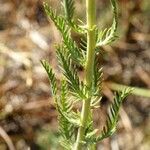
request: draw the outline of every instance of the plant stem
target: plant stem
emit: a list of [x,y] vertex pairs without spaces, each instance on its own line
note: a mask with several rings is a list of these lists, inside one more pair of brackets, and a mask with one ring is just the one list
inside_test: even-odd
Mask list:
[[[85,68],[85,74],[86,86],[90,89],[92,85],[94,63],[95,55],[95,50],[96,38],[95,31],[96,15],[95,10],[96,12],[95,5],[95,0],[86,0],[86,5],[87,23],[87,56]],[[85,131],[86,124],[89,116],[91,112],[90,106],[91,98],[87,98],[89,99],[83,101],[83,104],[81,114],[81,120],[82,126],[79,127],[76,143],[74,150],[81,150],[82,148],[82,141],[84,141]],[[94,149],[93,147],[92,149]]]
[[129,86],[115,83],[113,82],[105,82],[106,85],[111,89],[117,91],[121,91],[126,88],[133,88],[133,91],[130,93],[138,96],[140,96],[150,98],[150,89],[146,89],[142,88]]

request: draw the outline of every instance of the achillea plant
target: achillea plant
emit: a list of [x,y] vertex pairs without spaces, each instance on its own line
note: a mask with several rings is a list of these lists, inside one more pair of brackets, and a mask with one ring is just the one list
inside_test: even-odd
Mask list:
[[[97,61],[96,56],[99,52],[100,47],[104,45],[109,44],[116,39],[117,19],[117,11],[116,0],[110,0],[111,2],[113,13],[113,22],[111,28],[100,31],[96,25],[96,8],[95,0],[86,0],[86,25],[81,26],[77,24],[74,20],[73,16],[75,11],[74,0],[63,0],[62,2],[64,10],[64,15],[59,15],[46,3],[44,3],[44,7],[47,15],[54,23],[57,28],[60,32],[62,36],[62,43],[56,46],[56,52],[59,63],[62,73],[64,77],[61,82],[61,89],[58,89],[55,74],[47,61],[42,61],[42,64],[46,71],[48,75],[51,85],[54,101],[55,99],[55,105],[59,115],[58,119],[59,123],[59,129],[62,136],[61,145],[67,150],[79,150],[84,149],[95,150],[97,143],[110,136],[115,132],[117,124],[119,110],[123,101],[127,97],[131,90],[130,89],[126,89],[121,92],[116,93],[114,97],[114,101],[110,107],[106,124],[102,129],[94,129],[93,122],[93,116],[92,111],[100,105],[100,101],[102,97],[101,91],[102,85],[102,70],[99,66]],[[82,35],[86,40],[82,40],[81,45],[82,45],[80,49],[70,35],[72,30]],[[77,66],[83,66],[85,74],[84,81],[80,79],[77,73]],[[78,102],[82,102],[82,108],[81,113],[79,110],[75,111],[73,109],[74,104]]]

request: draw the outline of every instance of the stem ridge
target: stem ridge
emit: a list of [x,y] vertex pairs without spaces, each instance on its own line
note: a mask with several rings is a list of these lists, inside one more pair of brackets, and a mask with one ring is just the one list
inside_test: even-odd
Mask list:
[[[95,50],[96,40],[95,42],[96,37],[95,28],[96,21],[95,4],[95,0],[86,0],[86,8],[87,26],[87,54],[86,58],[85,73],[85,79],[86,85],[90,90],[91,88],[89,87],[92,87],[92,79],[94,68]],[[89,116],[91,113],[90,105],[91,99],[91,98],[86,99],[88,100],[83,101],[83,104],[81,114],[81,122],[82,126],[80,128],[79,126],[77,138],[75,146],[75,150],[81,150],[82,148],[82,141],[84,141],[84,136],[86,125],[86,121],[87,121]]]

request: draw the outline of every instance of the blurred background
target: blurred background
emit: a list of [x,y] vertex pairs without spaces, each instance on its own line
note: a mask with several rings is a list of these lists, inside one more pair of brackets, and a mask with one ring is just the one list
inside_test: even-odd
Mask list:
[[[51,63],[57,74],[58,81],[60,78],[60,72],[58,68],[58,64],[56,59],[54,45],[60,42],[61,38],[59,33],[51,21],[49,22],[44,12],[42,4],[42,0],[0,0],[0,150],[48,150],[56,150],[60,149],[59,140],[60,136],[57,129],[57,114],[54,108],[47,76],[40,63],[40,59],[47,59]],[[104,96],[101,103],[101,108],[94,112],[95,126],[100,128],[104,123],[108,105],[112,100],[113,94],[112,90],[122,89],[122,85],[132,86],[137,87],[134,94],[128,97],[123,106],[120,112],[120,118],[117,131],[112,137],[105,140],[97,146],[99,150],[150,150],[150,0],[119,0],[119,22],[118,33],[119,39],[110,46],[106,46],[102,47],[102,53],[100,56],[101,63],[103,67],[104,75],[103,94]],[[103,29],[110,26],[112,21],[112,13],[109,0],[97,0],[97,23],[99,28]],[[85,0],[76,0],[76,16],[85,22]],[[61,9],[60,0],[49,0],[50,5],[57,9],[59,13]],[[73,38],[77,43],[80,37],[74,33]],[[82,68],[80,72],[82,76]]]

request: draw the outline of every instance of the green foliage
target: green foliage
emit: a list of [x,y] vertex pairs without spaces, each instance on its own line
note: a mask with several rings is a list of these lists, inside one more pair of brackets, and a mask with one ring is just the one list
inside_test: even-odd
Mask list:
[[64,7],[66,19],[69,21],[67,22],[72,22],[75,8],[74,5],[74,1],[72,0],[63,0],[63,3],[62,3]]
[[108,117],[106,123],[106,124],[103,128],[100,135],[98,136],[96,136],[96,134],[98,131],[98,129],[96,129],[93,131],[87,134],[86,138],[87,142],[94,142],[96,143],[112,135],[116,130],[117,122],[118,122],[119,112],[121,105],[127,96],[131,93],[132,89],[128,88],[126,89],[125,89],[121,92],[117,92],[114,98],[114,102],[111,105],[109,109]]
[[57,94],[57,88],[55,75],[52,70],[52,69],[47,61],[44,60],[42,61],[41,62],[47,73],[51,84],[52,92],[54,96]]
[[69,143],[70,146],[68,147],[67,145],[68,149],[71,145],[71,141],[73,134],[74,130],[72,130],[73,126],[68,120],[68,119],[65,118],[67,117],[63,117],[65,116],[61,114],[64,113],[69,114],[71,113],[72,105],[71,101],[70,101],[67,99],[68,91],[67,83],[64,81],[62,81],[61,89],[61,93],[59,102],[58,106],[59,104],[59,109],[60,109],[62,113],[59,114],[59,126],[60,124],[59,130],[63,138],[61,142],[63,147],[67,147],[65,145],[65,143]]
[[44,7],[47,15],[54,23],[55,25],[62,35],[63,39],[63,42],[65,46],[68,50],[70,53],[73,60],[74,61],[78,64],[81,65],[83,65],[83,55],[82,51],[78,48],[75,42],[76,41],[73,41],[70,35],[70,28],[67,23],[64,17],[60,16],[57,15],[55,10],[54,12],[51,7],[48,6],[48,4],[44,3]]
[[125,99],[131,92],[132,89],[128,88],[129,89],[126,89],[121,92],[117,92],[114,98],[114,101],[110,107],[107,121],[106,122],[106,126],[104,126],[100,136],[99,135],[96,139],[96,141],[101,141],[101,140],[110,136],[116,131],[116,127],[117,125],[119,112],[121,105]]
[[[117,93],[111,106],[110,105],[110,110],[106,124],[103,128],[99,136],[97,135],[98,129],[94,129],[93,122],[92,109],[99,107],[102,96],[102,75],[103,77],[102,69],[99,67],[100,65],[96,57],[99,52],[97,51],[97,47],[109,44],[116,39],[117,19],[117,9],[116,0],[111,0],[113,11],[114,16],[113,21],[112,27],[101,32],[97,29],[96,25],[91,29],[84,28],[75,23],[73,16],[75,12],[74,0],[63,0],[62,2],[65,14],[64,16],[58,15],[48,4],[44,3],[45,11],[47,15],[53,22],[62,35],[62,43],[55,47],[60,69],[62,70],[63,79],[61,82],[61,87],[58,91],[55,75],[47,61],[41,61],[41,62],[47,73],[50,81],[58,113],[59,126],[59,130],[62,136],[61,142],[64,149],[69,150],[73,149],[77,150],[81,150],[81,144],[85,148],[93,150],[93,145],[102,140],[110,136],[115,132],[117,124],[119,114],[119,110],[123,101],[128,95],[131,91],[128,89],[126,89],[120,93]],[[88,49],[91,45],[89,45],[87,37],[91,35],[96,35],[95,42],[98,42],[94,46],[94,52],[90,55],[94,55],[94,59],[93,63],[89,60],[93,65],[92,69],[93,74],[88,74],[89,72],[86,67],[88,59],[87,56],[89,52]],[[85,75],[91,76],[91,87],[87,87],[87,80],[84,81],[80,79],[77,69],[78,66],[82,66],[85,71]],[[84,37],[79,44],[81,47],[79,48],[71,36],[71,31],[72,29]],[[83,108],[80,114],[80,109],[74,110],[74,103],[83,101]],[[76,132],[78,128],[78,132],[79,138]],[[76,142],[77,145],[76,148],[74,147]],[[90,34],[93,32],[95,34]],[[82,136],[82,138],[79,137]]]
[[91,107],[96,108],[98,108],[100,106],[100,102],[102,97],[101,95],[102,91],[101,92],[102,88],[101,90],[102,86],[101,87],[102,83],[102,79],[103,77],[102,68],[99,68],[100,64],[98,63],[98,59],[95,59],[94,69],[93,82],[92,88],[92,92],[91,97],[92,95],[91,104],[90,103]]
[[65,17],[67,21],[67,22],[74,31],[81,34],[85,34],[86,33],[84,29],[82,29],[84,28],[80,26],[75,23],[73,18],[74,14],[75,7],[74,4],[74,0],[63,0],[62,4],[64,8],[65,13]]
[[97,58],[95,61],[94,70],[93,85],[93,91],[94,89],[93,93],[94,91],[93,95],[100,95],[101,91],[102,78],[103,74],[102,72],[102,68],[99,68],[100,64],[99,65]]
[[111,2],[112,7],[113,11],[113,21],[112,25],[108,30],[107,28],[102,31],[101,30],[98,34],[97,43],[97,47],[102,46],[109,44],[114,41],[115,41],[117,37],[116,34],[117,27],[118,21],[117,11],[117,7],[116,0],[110,0]]
[[85,99],[86,97],[84,93],[84,86],[82,81],[80,81],[75,68],[72,63],[71,56],[70,58],[70,53],[63,47],[57,47],[57,56],[60,63],[61,68],[63,73],[66,78],[71,91],[73,95],[80,99]]

